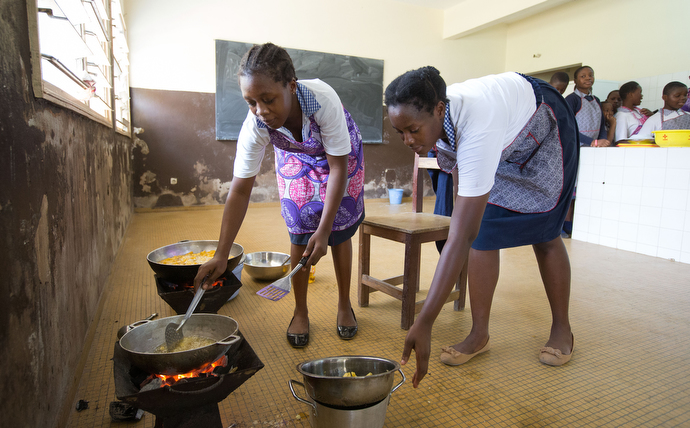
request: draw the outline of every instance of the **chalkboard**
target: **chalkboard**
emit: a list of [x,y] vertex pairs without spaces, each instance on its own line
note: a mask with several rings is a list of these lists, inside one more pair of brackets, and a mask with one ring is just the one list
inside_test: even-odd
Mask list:
[[[359,127],[364,143],[382,143],[382,128],[383,60],[285,48],[293,61],[298,79],[307,79],[318,78],[329,84],[338,94],[343,104]],[[221,40],[216,40],[216,140],[237,140],[242,124],[247,116],[248,108],[241,94],[236,75],[241,58],[251,48],[253,44]]]

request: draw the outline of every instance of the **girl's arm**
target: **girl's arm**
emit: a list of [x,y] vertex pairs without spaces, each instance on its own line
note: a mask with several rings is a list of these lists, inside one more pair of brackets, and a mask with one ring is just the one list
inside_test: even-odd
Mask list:
[[327,252],[328,239],[331,233],[334,221],[345,191],[347,181],[348,167],[348,155],[340,156],[334,156],[326,154],[330,171],[328,179],[323,211],[318,228],[308,243],[303,256],[309,256],[305,269],[312,265],[317,263]]
[[248,178],[242,178],[234,177],[231,183],[230,189],[227,197],[224,209],[218,246],[213,259],[201,265],[194,280],[195,289],[197,289],[206,275],[208,275],[208,279],[204,282],[204,288],[208,288],[219,277],[224,273],[227,267],[228,258],[230,250],[239,230],[247,211],[251,193],[255,179],[255,176]]
[[599,99],[595,97],[596,101],[599,106],[601,112],[600,121],[601,121],[600,126],[600,131],[598,137],[596,141],[596,147],[607,147],[611,145],[611,140],[608,139],[608,134],[606,128],[606,119],[602,108],[601,110],[601,105]]
[[484,211],[489,197],[489,193],[476,197],[469,197],[457,196],[452,215],[448,238],[441,254],[430,288],[428,295],[421,311],[407,335],[405,342],[401,364],[405,364],[409,359],[412,349],[416,352],[416,369],[413,379],[413,386],[416,388],[427,372],[430,350],[432,326],[443,306],[459,276],[465,261],[468,257],[471,246],[479,231]]

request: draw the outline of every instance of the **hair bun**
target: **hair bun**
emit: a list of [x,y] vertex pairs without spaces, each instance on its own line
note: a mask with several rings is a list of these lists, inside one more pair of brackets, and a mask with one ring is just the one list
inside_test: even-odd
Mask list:
[[424,74],[435,75],[440,76],[440,71],[434,67],[432,66],[424,66],[426,67],[422,67],[422,71]]

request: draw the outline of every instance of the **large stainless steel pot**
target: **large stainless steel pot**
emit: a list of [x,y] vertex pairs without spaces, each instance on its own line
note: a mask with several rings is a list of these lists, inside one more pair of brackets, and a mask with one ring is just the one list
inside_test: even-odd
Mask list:
[[[147,261],[156,274],[160,277],[175,282],[181,282],[190,281],[194,279],[200,266],[199,264],[193,265],[167,265],[158,262],[164,259],[175,256],[186,254],[190,252],[197,253],[203,251],[216,250],[218,245],[218,241],[208,240],[199,240],[197,241],[183,241],[162,247],[152,251],[147,256]],[[233,243],[229,256],[228,263],[225,273],[230,275],[233,269],[237,266],[244,252],[243,247],[237,243]]]
[[311,412],[310,425],[314,428],[381,428],[384,426],[388,406],[391,399],[390,395],[378,403],[362,408],[358,408],[353,410],[332,408],[326,405],[299,397],[296,393],[293,384],[305,386],[301,383],[290,379],[289,386],[294,398],[301,402],[311,406]]
[[[306,393],[314,400],[325,405],[343,409],[365,406],[380,402],[404,383],[405,377],[398,362],[384,358],[365,356],[339,356],[308,361],[297,365],[297,369],[303,376]],[[397,370],[402,376],[402,381],[393,388],[394,375]],[[342,377],[347,372],[355,372],[358,377]],[[373,373],[367,377],[367,373]]]
[[200,336],[215,340],[214,344],[192,350],[170,353],[154,353],[155,349],[166,342],[165,337],[165,330],[167,325],[172,322],[179,324],[185,315],[174,316],[146,322],[125,333],[120,340],[120,345],[130,360],[132,364],[150,373],[172,375],[187,373],[215,361],[228,351],[230,347],[242,338],[236,335],[238,328],[237,322],[229,317],[216,314],[192,314],[183,328],[184,336]]

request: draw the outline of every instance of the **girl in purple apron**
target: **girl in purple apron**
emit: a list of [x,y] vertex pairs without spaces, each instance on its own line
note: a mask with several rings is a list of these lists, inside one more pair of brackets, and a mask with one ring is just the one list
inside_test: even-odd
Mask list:
[[488,325],[492,298],[498,279],[501,248],[532,244],[538,261],[553,314],[550,337],[540,352],[540,362],[551,365],[562,365],[571,358],[574,343],[568,316],[570,277],[569,259],[560,234],[574,185],[579,149],[577,125],[571,110],[558,92],[545,82],[513,73],[506,73],[470,80],[447,88],[438,71],[431,66],[408,72],[394,80],[384,92],[390,122],[407,146],[420,155],[435,147],[438,153],[439,166],[446,171],[458,168],[459,183],[448,239],[443,249],[425,304],[406,338],[402,359],[403,365],[415,349],[417,364],[412,386],[417,386],[427,371],[432,327],[469,254],[469,288],[473,324],[471,332],[463,342],[442,348],[440,360],[449,365],[459,365],[490,349]]
[[607,139],[607,134],[605,126],[605,119],[598,98],[592,95],[591,91],[594,81],[594,73],[592,68],[588,66],[584,66],[577,69],[574,74],[575,91],[565,98],[575,114],[576,120],[579,128],[580,138],[580,144],[583,146],[600,147],[606,147],[611,144]]
[[293,269],[302,257],[308,257],[305,265],[292,279],[295,301],[294,315],[287,329],[287,340],[294,347],[305,347],[309,340],[309,324],[307,298],[309,268],[325,255],[329,245],[333,256],[339,299],[335,330],[341,339],[353,339],[358,329],[349,296],[352,264],[352,247],[351,238],[364,218],[364,167],[362,141],[358,128],[332,88],[318,79],[297,81],[292,61],[284,49],[269,43],[252,47],[242,59],[238,72],[240,88],[250,110],[238,139],[233,179],[225,207],[218,249],[213,260],[201,266],[195,280],[197,287],[207,274],[209,284],[225,270],[228,252],[244,218],[255,178],[259,171],[266,146],[272,145],[275,152],[275,164],[282,215],[287,225],[291,243],[291,259]]

